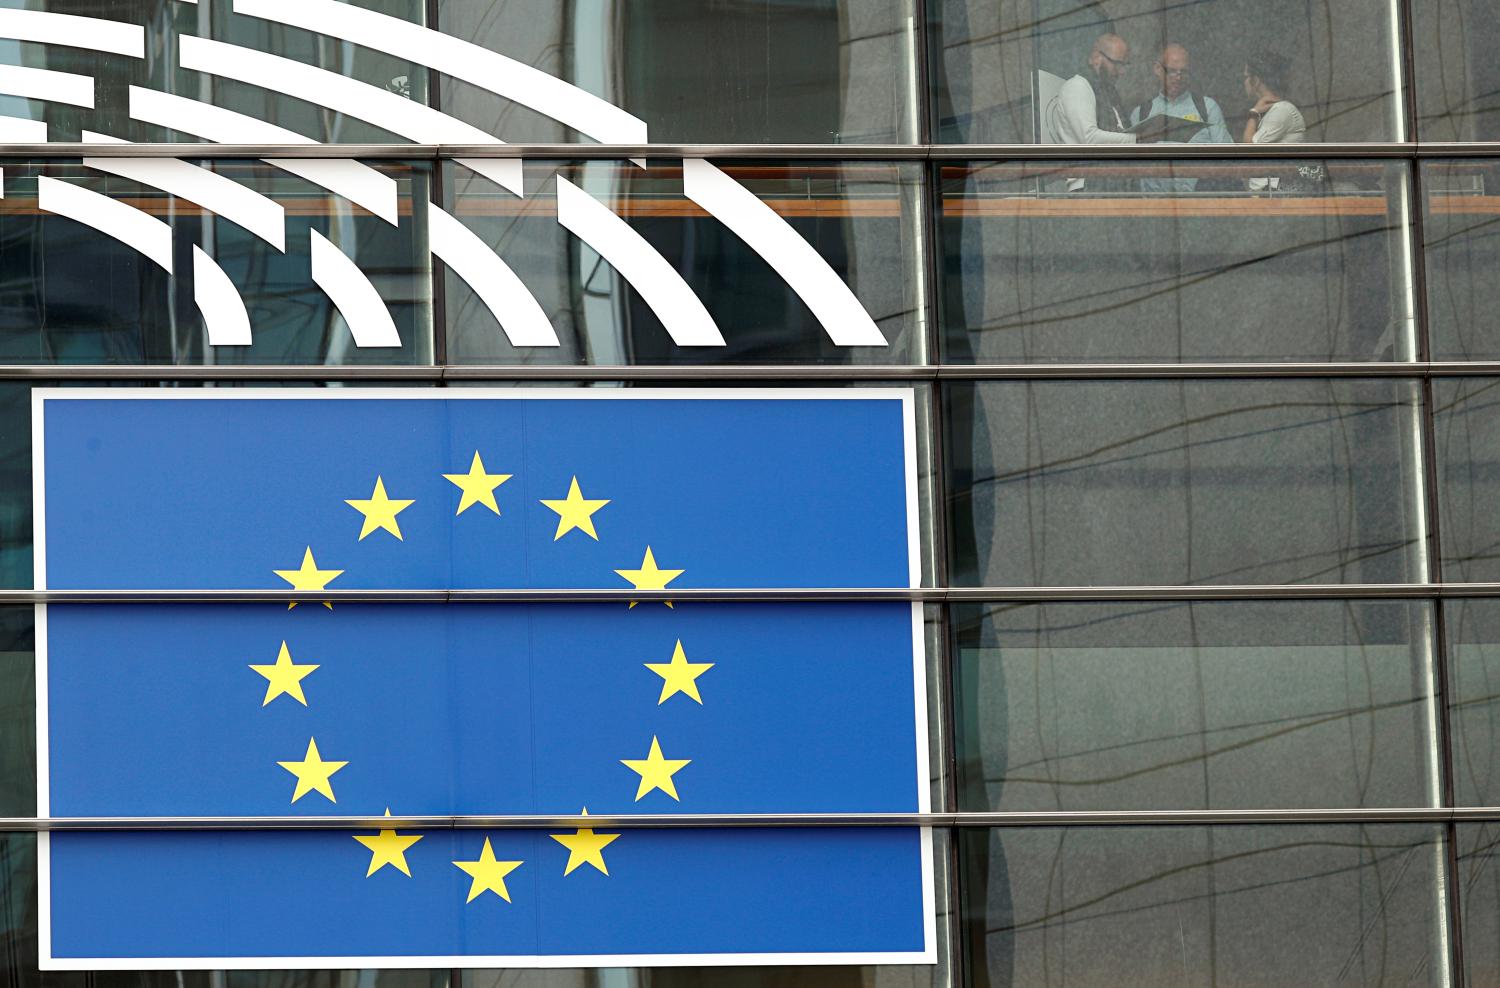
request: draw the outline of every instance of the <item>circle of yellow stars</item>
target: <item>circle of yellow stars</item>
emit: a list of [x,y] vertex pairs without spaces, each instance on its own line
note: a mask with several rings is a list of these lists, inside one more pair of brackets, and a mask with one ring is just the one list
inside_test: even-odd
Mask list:
[[[404,543],[398,516],[415,503],[415,499],[389,497],[382,475],[377,474],[369,497],[343,500],[362,517],[356,542],[382,531]],[[514,475],[489,472],[477,448],[466,471],[442,474],[459,492],[455,517],[478,505],[498,516],[503,515],[495,492]],[[286,641],[282,640],[275,662],[248,666],[267,681],[262,708],[285,696],[307,708],[309,704],[302,682],[322,665],[296,662]],[[302,758],[275,763],[295,777],[292,804],[313,792],[336,804],[332,777],[350,764],[347,760],[325,760],[311,735]],[[594,516],[612,500],[584,497],[577,475],[572,477],[565,497],[542,499],[538,502],[558,516],[553,542],[575,531],[599,542]],[[638,776],[636,802],[656,790],[680,802],[674,777],[693,760],[665,757],[658,737],[653,734],[646,757],[619,761]],[[679,638],[668,662],[643,662],[644,667],[662,679],[658,706],[680,694],[701,706],[703,702],[697,680],[715,664],[689,661]],[[490,892],[506,902],[512,901],[505,878],[526,862],[497,859],[487,834],[477,860],[451,862],[471,878],[466,904]],[[387,867],[411,877],[406,852],[424,838],[423,834],[403,834],[391,827],[369,834],[357,834],[352,838],[371,852],[365,877],[370,878]],[[586,864],[608,877],[603,851],[621,835],[598,832],[585,825],[572,833],[548,835],[568,851],[564,877]],[[320,567],[309,544],[298,568],[272,571],[295,591],[322,591],[346,571]],[[685,570],[660,567],[649,544],[638,567],[613,570],[636,590],[663,591]],[[332,601],[322,601],[325,608],[333,610]],[[580,815],[589,816],[586,805]]]

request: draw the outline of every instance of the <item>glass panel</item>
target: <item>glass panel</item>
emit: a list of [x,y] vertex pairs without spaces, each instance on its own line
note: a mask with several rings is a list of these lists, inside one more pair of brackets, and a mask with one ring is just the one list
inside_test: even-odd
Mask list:
[[[449,267],[446,307],[451,363],[646,364],[791,363],[893,364],[922,362],[925,301],[921,251],[918,166],[883,163],[726,165],[710,175],[741,200],[733,203],[700,195],[704,206],[687,198],[681,166],[665,163],[645,169],[625,162],[598,161],[565,165],[526,162],[527,199],[518,199],[456,165],[450,166],[448,210],[509,266],[546,317],[540,332],[556,334],[557,346],[514,345],[527,326],[522,306],[499,305],[510,322],[504,329],[477,290]],[[609,226],[622,218],[646,243],[613,251]],[[748,216],[765,225],[754,248],[731,229]],[[578,213],[579,188],[598,215]],[[558,191],[561,186],[573,213],[560,217]],[[770,209],[766,214],[747,210],[749,194]]]
[[1493,55],[1500,44],[1500,26],[1493,17],[1493,8],[1484,0],[1420,0],[1411,4],[1414,81],[1419,139],[1425,141],[1493,141],[1500,137],[1500,66]]
[[1457,805],[1495,806],[1500,803],[1500,600],[1476,599],[1444,601],[1449,682],[1449,713],[1452,742],[1454,801]]
[[1500,162],[1489,160],[1424,162],[1422,178],[1425,195],[1423,233],[1425,244],[1427,299],[1432,360],[1493,360],[1500,356],[1500,331],[1492,317],[1500,303],[1500,284],[1494,276],[1500,255]]
[[964,896],[963,929],[971,983],[977,986],[1088,986],[1383,984],[1448,985],[1447,941],[1443,899],[1443,849],[1437,827],[1392,825],[1138,828],[1022,829],[964,832],[960,839]]
[[1401,138],[1400,102],[1396,97],[1395,4],[1353,0],[1273,0],[1248,6],[1225,0],[1186,4],[1154,0],[1099,0],[1086,4],[1060,0],[935,0],[929,6],[938,140],[955,143],[1115,143],[1129,138],[1057,133],[1053,100],[1061,91],[1082,124],[1085,101],[1097,107],[1087,122],[1118,133],[1134,119],[1165,111],[1175,116],[1202,115],[1225,126],[1198,139],[1212,142],[1245,141],[1250,110],[1277,98],[1285,107],[1267,114],[1261,141],[1274,131],[1277,141],[1381,141]]
[[[245,161],[189,162],[140,159],[90,159],[85,163],[6,162],[0,240],[0,363],[167,364],[417,364],[431,362],[431,270],[425,208],[413,208],[429,199],[430,165],[410,162],[302,162],[336,166],[374,193],[369,204],[389,214],[382,219],[315,183],[264,163]],[[157,184],[188,191],[207,202],[192,202],[161,191]],[[122,215],[112,229],[102,207],[114,207]],[[328,183],[343,190],[341,177]]]
[[1410,295],[1411,266],[1405,165],[1349,161],[1185,162],[991,163],[940,166],[941,214],[938,230],[945,283],[942,292],[945,358],[949,363],[1412,360],[1416,354]]
[[[135,86],[207,103],[268,122],[321,142],[400,143],[410,138],[378,124],[392,121],[390,111],[370,102],[391,93],[426,103],[428,70],[401,58],[258,17],[230,16],[229,4],[181,3],[171,0],[7,0],[5,6],[105,19],[144,28],[144,56],[131,56],[45,42],[0,40],[0,64],[64,72],[95,82],[92,106],[67,101],[56,85],[44,86],[45,99],[0,96],[0,114],[46,122],[51,141],[78,141],[84,130],[131,141],[265,139],[254,125],[239,128],[240,138],[192,130],[185,106],[169,111],[170,120],[153,119],[154,113],[132,115],[130,87]],[[364,117],[349,114],[354,104],[331,95],[327,87],[263,58],[250,64],[248,72],[225,58],[239,54],[213,45],[232,45],[293,60],[373,88],[359,99]],[[422,23],[425,0],[365,0],[360,7],[405,22]],[[196,38],[210,42],[210,46],[195,45]]]
[[[630,0],[531,0],[501,4],[478,4],[464,0],[439,0],[439,22],[444,32],[506,54],[619,106],[643,121],[652,142],[882,143],[915,141],[917,83],[912,0]],[[443,108],[512,142],[574,140],[578,133],[563,123],[462,82],[443,84]]]
[[1424,521],[1412,492],[1417,481],[1415,387],[1406,381],[1260,381],[1018,382],[954,383],[947,387],[951,543],[955,584],[1043,586],[1383,582],[1421,582]]
[[1500,859],[1500,826],[1494,823],[1460,824],[1457,828],[1458,859],[1455,883],[1458,889],[1462,921],[1464,984],[1477,987],[1500,985]]
[[1438,805],[1435,691],[1428,606],[1404,602],[1231,602],[955,606],[958,658],[955,683],[960,809],[1006,811],[1286,808]]
[[1489,378],[1435,379],[1431,382],[1435,433],[1434,447],[1437,475],[1443,579],[1455,582],[1488,582],[1500,580],[1500,522],[1493,510],[1500,483],[1500,462],[1495,454],[1500,445],[1500,414],[1495,407],[1500,380]]

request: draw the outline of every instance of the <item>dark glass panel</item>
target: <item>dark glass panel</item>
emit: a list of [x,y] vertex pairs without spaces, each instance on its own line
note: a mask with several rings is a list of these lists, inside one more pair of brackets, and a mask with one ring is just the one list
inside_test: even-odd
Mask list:
[[1416,356],[1409,290],[1410,266],[1405,166],[1374,162],[1183,162],[999,163],[939,166],[944,357],[949,363],[1408,360]]
[[[543,70],[626,110],[645,123],[650,141],[660,143],[886,143],[914,141],[918,85],[911,0],[632,0],[628,3],[600,3],[587,0],[531,0],[500,4],[439,0],[440,29]],[[464,83],[444,81],[443,108],[512,142],[577,140],[578,132],[538,112]]]
[[1087,986],[1386,984],[1449,985],[1443,894],[1443,847],[1436,827],[1394,825],[1135,828],[1021,829],[963,832],[961,842],[964,947],[971,984],[985,987],[1050,985]]
[[[921,273],[918,166],[876,162],[844,164],[723,164],[722,172],[780,217],[776,232],[788,245],[810,244],[818,257],[796,261],[795,269],[850,286],[849,308],[826,325],[767,258],[790,256],[784,245],[760,254],[723,222],[686,197],[680,166],[663,162],[644,169],[626,162],[601,161],[566,165],[526,163],[527,198],[518,199],[456,165],[448,166],[449,211],[504,260],[545,313],[560,346],[515,346],[478,293],[450,269],[446,280],[450,362],[459,363],[637,364],[804,363],[837,364],[920,364],[924,350],[924,280]],[[661,280],[696,296],[722,336],[723,345],[680,345],[673,334],[691,328],[694,315],[679,303],[653,306],[648,295],[608,263],[594,245],[608,246],[594,228],[571,232],[559,223],[557,190],[562,180],[582,189],[620,218],[675,272]],[[867,317],[886,345],[843,344],[833,337]],[[630,260],[640,260],[643,254],[631,248]]]
[[[145,34],[144,58],[63,45],[0,40],[0,65],[19,65],[85,76],[95,81],[92,108],[54,100],[0,96],[0,114],[46,121],[49,141],[78,141],[84,130],[133,141],[224,139],[136,119],[131,113],[129,88],[135,86],[200,101],[282,127],[317,141],[347,143],[402,142],[406,139],[373,123],[320,105],[323,93],[290,80],[287,73],[272,69],[259,86],[214,74],[221,66],[211,53],[203,64],[215,72],[184,68],[182,39],[195,37],[240,46],[313,66],[373,87],[380,93],[393,92],[426,103],[428,72],[407,60],[257,17],[235,15],[228,0],[183,3],[178,0],[30,0],[28,9],[98,18],[143,27]],[[406,22],[423,23],[424,0],[362,0],[359,6]],[[293,88],[300,96],[279,93],[280,88]]]
[[1500,65],[1494,54],[1500,47],[1500,23],[1495,19],[1493,7],[1485,0],[1415,0],[1411,6],[1414,83],[1419,138],[1424,141],[1492,141],[1500,139]]
[[945,389],[948,417],[948,484],[954,583],[1025,586],[1421,582],[1425,523],[1416,499],[1415,388],[1408,382],[1327,380],[952,383]]
[[[393,224],[308,181],[259,162],[218,161],[198,165],[261,195],[262,207],[281,211],[270,227],[284,231],[285,250],[235,222],[152,187],[79,163],[7,163],[0,237],[0,363],[167,364],[417,364],[431,361],[431,275],[425,209],[432,172],[428,164],[386,161],[368,165],[363,177],[395,189]],[[359,345],[329,290],[326,274],[314,281],[312,256],[319,239],[347,257],[373,287],[398,334],[401,346]],[[133,247],[75,219],[42,209],[41,184],[54,181],[113,198],[133,212],[133,223],[169,239],[172,273]],[[198,300],[199,247],[222,271],[243,302],[253,340],[251,345],[210,345]]]
[[1437,805],[1437,739],[1429,608],[1409,603],[1237,601],[1231,602],[958,606],[953,611],[958,647],[955,693],[959,808],[1000,811],[1207,809]]
[[1452,736],[1453,800],[1457,805],[1495,806],[1500,803],[1500,600],[1475,599],[1445,601],[1444,605],[1449,685],[1449,717]]
[[[1191,96],[1201,98],[1210,117],[1223,116],[1229,140],[1243,141],[1245,121],[1258,98],[1246,89],[1246,63],[1262,50],[1275,55],[1276,94],[1299,109],[1307,141],[1379,141],[1403,138],[1393,37],[1397,16],[1394,4],[1364,0],[1269,0],[1250,6],[1222,0],[1186,4],[1157,0],[934,0],[928,5],[937,138],[952,143],[1028,143],[1037,141],[1052,97],[1064,80],[1092,70],[1088,62],[1097,38],[1110,31],[1120,36],[1129,51],[1111,51],[1123,64],[1105,64],[1127,118],[1135,107],[1167,94],[1184,101],[1173,112],[1192,110]],[[1182,90],[1166,94],[1156,67],[1168,42],[1185,46],[1188,71]]]
[[1442,578],[1455,582],[1488,582],[1500,580],[1500,519],[1493,510],[1500,484],[1500,380],[1492,378],[1438,378],[1432,384],[1434,443],[1437,483],[1435,495],[1440,511]]
[[1478,159],[1471,161],[1423,162],[1425,274],[1432,360],[1492,360],[1500,358],[1500,331],[1496,327],[1494,314],[1500,306],[1500,281],[1493,276],[1500,263],[1500,162]]
[[1463,984],[1476,988],[1492,988],[1500,983],[1500,828],[1494,821],[1477,824],[1460,824],[1457,828],[1457,865],[1454,883],[1457,889],[1462,918]]

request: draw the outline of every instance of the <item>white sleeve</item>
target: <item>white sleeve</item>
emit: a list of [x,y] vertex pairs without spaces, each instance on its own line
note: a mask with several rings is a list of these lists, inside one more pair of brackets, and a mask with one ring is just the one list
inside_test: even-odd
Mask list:
[[1270,107],[1263,116],[1253,137],[1253,143],[1281,143],[1290,130],[1291,115],[1284,102],[1278,102]]
[[1082,76],[1075,76],[1062,85],[1056,100],[1057,114],[1054,129],[1061,141],[1065,143],[1100,144],[1136,144],[1136,135],[1104,130],[1098,126],[1096,97],[1092,88]]

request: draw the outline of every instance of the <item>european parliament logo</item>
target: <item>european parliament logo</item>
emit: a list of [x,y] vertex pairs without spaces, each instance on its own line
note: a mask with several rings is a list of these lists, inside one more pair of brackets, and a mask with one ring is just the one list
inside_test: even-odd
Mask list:
[[[918,575],[913,395],[904,390],[639,390],[40,390],[34,396],[37,587],[54,590],[297,590],[296,601],[75,603],[38,605],[38,813],[62,818],[360,816],[366,829],[57,831],[39,838],[43,969],[533,966],[786,963],[931,963],[935,956],[930,832],[916,827],[608,827],[611,814],[916,813],[929,808],[921,608],[907,601],[740,602],[668,599],[688,588],[859,588],[915,585]],[[620,589],[611,601],[320,601],[325,590]],[[401,816],[577,815],[569,828],[402,827]]]

